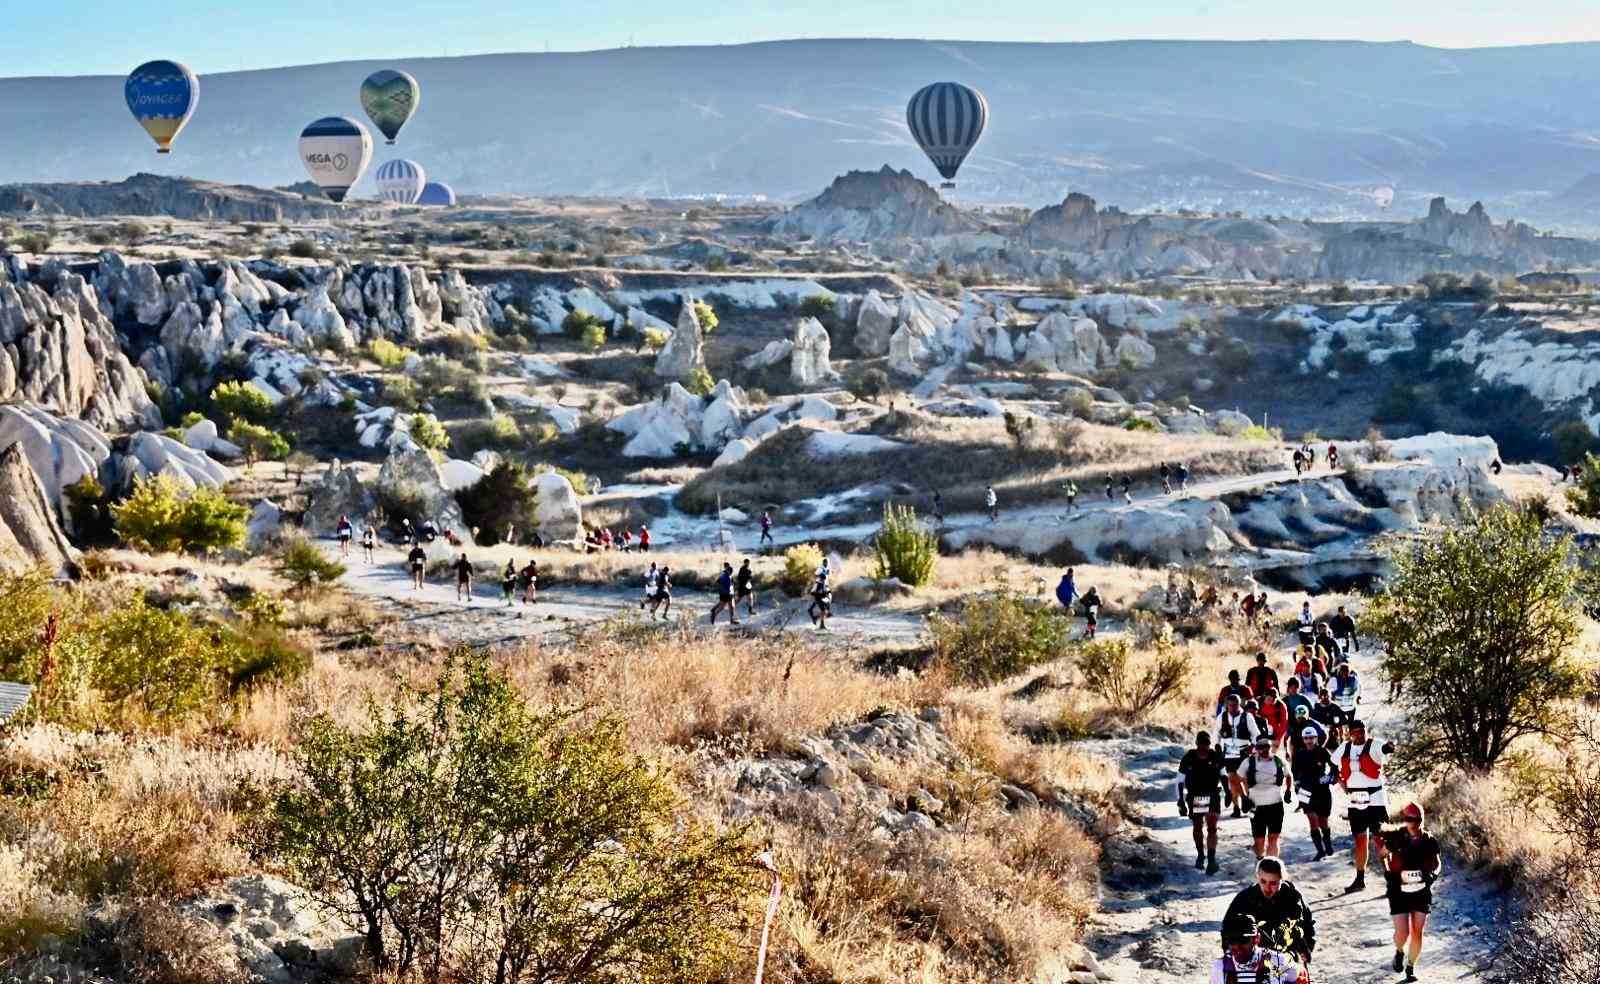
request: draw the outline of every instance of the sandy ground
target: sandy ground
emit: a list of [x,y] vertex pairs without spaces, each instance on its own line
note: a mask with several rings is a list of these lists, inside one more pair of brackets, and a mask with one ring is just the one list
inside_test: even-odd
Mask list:
[[[1210,877],[1193,868],[1194,851],[1189,820],[1178,815],[1175,804],[1176,765],[1186,747],[1150,739],[1131,739],[1103,751],[1120,759],[1128,778],[1128,796],[1141,815],[1134,839],[1146,848],[1148,867],[1112,879],[1090,944],[1118,981],[1203,982],[1219,949],[1220,920],[1235,893],[1251,884],[1254,864],[1248,819],[1222,819],[1218,852],[1221,873]],[[1312,967],[1313,979],[1332,984],[1398,981],[1404,976],[1391,972],[1392,926],[1375,860],[1363,894],[1343,895],[1354,874],[1348,825],[1343,820],[1342,796],[1336,792],[1333,827],[1338,855],[1317,863],[1303,815],[1291,812],[1286,818],[1281,850],[1290,878],[1304,894],[1315,916],[1318,943]],[[1488,931],[1500,907],[1500,895],[1493,885],[1467,871],[1452,868],[1449,858],[1437,886],[1418,975],[1422,981],[1486,980],[1491,946]],[[1382,738],[1395,718],[1371,652],[1352,660],[1365,685],[1362,712],[1370,733]],[[1390,789],[1390,808],[1398,811],[1406,796]]]

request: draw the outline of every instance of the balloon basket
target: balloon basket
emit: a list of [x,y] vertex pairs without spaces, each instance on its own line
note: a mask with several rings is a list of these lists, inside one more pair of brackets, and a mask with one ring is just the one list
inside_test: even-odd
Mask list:
[[170,154],[170,148],[157,148],[156,152],[159,154]]
[[393,139],[386,139],[386,145],[393,146],[397,142]]
[[954,190],[956,186],[954,182],[945,182],[940,185],[940,189],[950,190]]

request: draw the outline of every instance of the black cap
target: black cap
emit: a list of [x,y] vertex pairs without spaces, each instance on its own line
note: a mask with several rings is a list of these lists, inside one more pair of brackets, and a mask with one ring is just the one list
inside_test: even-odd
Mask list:
[[1365,730],[1365,723],[1359,719],[1353,719],[1348,724],[1348,728],[1351,730]]
[[1222,938],[1224,943],[1239,943],[1254,942],[1258,935],[1258,925],[1254,916],[1244,913],[1237,913],[1224,920],[1222,928]]

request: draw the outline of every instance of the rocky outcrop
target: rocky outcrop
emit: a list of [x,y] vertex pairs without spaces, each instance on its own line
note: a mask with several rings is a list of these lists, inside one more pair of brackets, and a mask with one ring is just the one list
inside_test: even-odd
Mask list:
[[942,200],[934,189],[907,171],[895,171],[886,165],[879,171],[852,171],[837,178],[821,195],[771,220],[768,227],[776,235],[805,236],[821,240],[870,240],[939,237],[981,230],[980,223]]
[[87,217],[110,216],[156,216],[206,221],[271,223],[348,217],[361,211],[355,204],[341,206],[323,199],[256,187],[140,173],[118,182],[76,182],[0,185],[0,213],[52,214]]
[[114,490],[128,490],[135,481],[160,475],[169,477],[181,488],[191,490],[200,486],[218,488],[226,484],[230,477],[228,469],[201,452],[163,434],[140,432],[128,438],[125,448],[113,451],[106,464],[107,486]]
[[694,308],[694,298],[686,296],[682,302],[674,332],[657,357],[654,370],[657,377],[668,380],[687,381],[697,369],[703,370],[705,366],[703,353],[704,335]]
[[340,461],[334,460],[325,471],[319,485],[312,491],[301,525],[312,536],[327,536],[333,533],[341,516],[351,517],[352,522],[370,515],[376,506],[376,498],[360,479],[353,467],[343,466]]
[[869,290],[862,300],[857,318],[855,345],[858,351],[867,356],[878,356],[886,353],[896,324],[896,310],[886,302],[876,290]]
[[69,543],[58,519],[56,511],[20,444],[14,443],[0,451],[0,570],[14,573],[40,567],[56,575],[68,573],[75,563],[76,552]]
[[548,544],[578,544],[583,531],[581,505],[576,492],[566,477],[552,471],[539,474],[535,482],[535,524],[540,537]]
[[1097,323],[1088,317],[1073,318],[1060,311],[1053,311],[1038,323],[1020,344],[1022,361],[1026,364],[1047,370],[1091,375],[1112,358]]
[[310,895],[297,886],[268,875],[256,874],[233,878],[201,898],[183,904],[180,911],[191,919],[201,920],[220,933],[232,957],[232,966],[207,964],[212,972],[263,984],[294,984],[298,982],[348,978],[358,974],[365,967],[364,937],[324,911]]
[[97,477],[102,465],[110,455],[111,447],[103,431],[83,421],[59,416],[35,404],[22,403],[0,405],[0,448],[18,447],[41,484],[49,501],[59,509],[63,489],[88,477]]
[[778,339],[770,342],[761,349],[740,361],[741,366],[748,371],[759,371],[776,365],[791,357],[794,351],[794,342],[787,339]]
[[839,375],[831,366],[831,338],[822,324],[816,318],[806,318],[797,325],[793,341],[790,374],[791,381],[798,387],[815,387],[838,381]]
[[456,500],[446,487],[438,465],[428,451],[414,447],[394,449],[382,465],[376,484],[378,492],[400,500],[416,502],[420,507],[422,520],[432,519],[442,532],[452,533],[464,541],[471,542],[471,532],[467,528]]
[[267,499],[260,499],[254,505],[246,524],[245,544],[248,549],[259,552],[271,546],[280,537],[282,530],[282,511],[276,504]]
[[1070,192],[1061,204],[1043,208],[1030,215],[1019,235],[1020,241],[1031,248],[1084,251],[1102,248],[1108,230],[1129,224],[1136,219],[1113,207],[1098,211],[1095,199],[1081,192]]

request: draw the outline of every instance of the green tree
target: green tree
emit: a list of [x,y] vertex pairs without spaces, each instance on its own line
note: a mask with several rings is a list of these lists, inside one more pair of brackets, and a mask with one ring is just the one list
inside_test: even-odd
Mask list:
[[213,408],[224,417],[231,420],[240,420],[259,424],[271,418],[274,408],[270,400],[263,392],[247,382],[237,381],[226,381],[213,388],[210,397]]
[[114,528],[118,536],[135,548],[148,552],[205,552],[238,546],[243,542],[248,509],[227,499],[220,490],[202,486],[186,492],[172,477],[163,474],[147,479],[136,479],[132,492],[124,501],[111,507]]
[[1579,693],[1583,678],[1571,656],[1580,632],[1582,575],[1573,558],[1570,539],[1548,537],[1534,512],[1502,505],[1393,553],[1394,576],[1364,618],[1368,627],[1391,647],[1382,661],[1386,677],[1404,686],[1400,702],[1406,712],[1397,771],[1418,776],[1456,767],[1488,772],[1522,738],[1558,733],[1567,722],[1561,705]]
[[931,581],[938,554],[938,540],[936,535],[917,520],[915,510],[908,506],[884,505],[881,527],[873,541],[876,563],[874,577],[879,579],[894,578],[910,586],[925,586]]
[[1555,425],[1550,432],[1552,444],[1554,445],[1559,463],[1565,465],[1584,462],[1596,452],[1600,450],[1600,439],[1582,419],[1569,419]]
[[1004,584],[992,592],[967,598],[955,615],[935,614],[929,622],[935,656],[965,683],[988,685],[1064,654],[1068,638],[1069,622],[1052,607],[1034,604]]
[[575,341],[581,341],[589,330],[597,327],[604,331],[604,324],[594,315],[584,311],[575,310],[566,315],[562,323],[562,331],[569,338]]
[[1591,452],[1584,456],[1575,485],[1564,492],[1571,509],[1581,516],[1591,518],[1600,517],[1600,458]]
[[227,432],[227,439],[239,447],[243,453],[248,469],[253,470],[254,463],[259,460],[282,460],[289,452],[289,444],[280,434],[265,427],[241,419],[234,422]]
[[708,335],[714,333],[720,325],[720,321],[713,307],[708,303],[702,300],[696,300],[694,304],[694,311],[698,322],[704,334]]
[[641,337],[644,347],[651,352],[659,352],[666,344],[669,338],[668,333],[659,328],[645,328],[642,333]]
[[269,845],[319,901],[361,926],[368,955],[379,969],[507,984],[604,981],[627,978],[693,979],[716,970],[730,956],[749,896],[749,845],[741,830],[713,832],[687,816],[661,772],[630,753],[622,726],[613,718],[582,722],[568,712],[532,713],[507,679],[483,655],[457,652],[429,691],[404,693],[387,707],[372,705],[366,723],[351,728],[321,714],[305,724],[295,750],[296,780],[282,785],[274,798]]
[[442,423],[432,414],[416,413],[410,419],[410,428],[409,433],[412,440],[421,447],[431,450],[441,450],[449,445],[449,436]]
[[580,340],[583,347],[590,351],[598,351],[605,346],[606,338],[605,328],[599,324],[594,324],[585,328]]
[[693,369],[683,384],[685,389],[690,393],[697,396],[708,396],[715,387],[715,381],[707,369],[702,366]]
[[816,544],[797,544],[786,549],[784,553],[785,567],[779,579],[779,588],[790,597],[799,597],[805,594],[811,585],[815,572],[822,565],[823,553]]
[[537,495],[528,472],[521,464],[503,461],[472,486],[455,491],[455,496],[467,525],[478,530],[477,541],[480,545],[491,546],[499,542],[506,527],[512,525],[521,530],[531,530],[536,524]]
[[286,541],[278,557],[276,567],[277,573],[291,584],[296,591],[303,593],[316,586],[332,584],[346,573],[345,566],[325,556],[319,548],[303,536],[294,536]]

